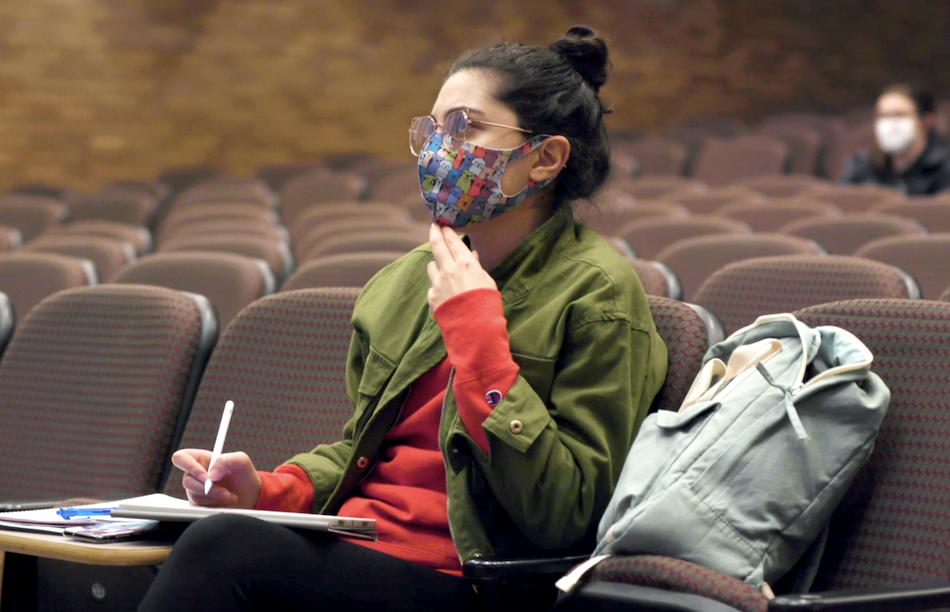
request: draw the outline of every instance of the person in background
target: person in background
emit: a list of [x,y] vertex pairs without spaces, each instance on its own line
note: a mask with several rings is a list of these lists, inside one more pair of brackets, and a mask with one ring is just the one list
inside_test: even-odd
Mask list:
[[300,532],[245,516],[217,515],[194,523],[181,536],[142,603],[140,611],[235,610],[467,610],[479,602],[460,570],[469,558],[592,550],[598,521],[611,496],[635,434],[665,378],[668,352],[656,329],[642,285],[628,263],[594,231],[574,221],[573,205],[594,195],[609,173],[609,151],[599,90],[607,79],[607,44],[586,26],[577,26],[549,47],[502,43],[467,54],[451,68],[429,115],[413,118],[408,135],[419,173],[421,202],[433,217],[428,242],[382,270],[364,287],[353,313],[354,332],[347,364],[347,389],[355,411],[339,442],[296,455],[272,472],[258,471],[245,452],[222,453],[210,471],[208,450],[180,449],[173,458],[191,502],[204,505],[376,518],[380,538],[376,542]]
[[950,188],[950,148],[935,130],[934,97],[930,93],[909,85],[897,84],[885,88],[876,102],[875,143],[871,149],[855,153],[840,182],[848,184],[873,184],[891,187],[910,196],[931,195]]

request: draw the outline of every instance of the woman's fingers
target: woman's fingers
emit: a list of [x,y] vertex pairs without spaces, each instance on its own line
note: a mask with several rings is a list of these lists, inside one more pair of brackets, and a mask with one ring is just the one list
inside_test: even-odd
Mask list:
[[450,227],[441,227],[440,230],[445,244],[449,253],[455,261],[460,261],[469,256],[471,252],[466,245],[454,230]]
[[450,262],[454,259],[446,244],[442,230],[434,224],[431,224],[429,232],[429,241],[435,262],[441,269],[446,264]]
[[210,461],[211,452],[201,449],[183,449],[174,453],[172,457],[172,462],[174,466],[197,479],[205,478],[207,474],[207,467]]

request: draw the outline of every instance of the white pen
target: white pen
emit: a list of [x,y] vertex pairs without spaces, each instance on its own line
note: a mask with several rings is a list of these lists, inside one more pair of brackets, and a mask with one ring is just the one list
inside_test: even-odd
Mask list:
[[204,492],[206,496],[212,488],[212,482],[210,478],[210,472],[212,467],[222,451],[234,406],[233,401],[228,400],[225,405],[224,410],[217,434],[208,468],[209,477],[204,484]]

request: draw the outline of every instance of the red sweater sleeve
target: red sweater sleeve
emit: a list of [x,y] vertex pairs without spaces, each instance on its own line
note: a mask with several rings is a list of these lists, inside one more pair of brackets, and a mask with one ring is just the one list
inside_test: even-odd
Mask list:
[[489,451],[488,438],[482,426],[496,405],[502,401],[517,379],[519,368],[512,358],[500,291],[493,289],[476,289],[456,295],[442,303],[433,314],[440,327],[447,349],[449,361],[456,370],[453,387],[461,419],[471,437],[487,455]]
[[315,495],[312,481],[303,469],[296,465],[281,465],[272,472],[258,471],[262,484],[261,491],[255,509],[277,511],[305,513],[311,513]]

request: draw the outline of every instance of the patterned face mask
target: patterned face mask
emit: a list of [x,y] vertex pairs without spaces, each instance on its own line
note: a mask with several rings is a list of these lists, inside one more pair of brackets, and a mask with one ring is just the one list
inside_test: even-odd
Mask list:
[[443,135],[436,131],[425,145],[419,156],[418,164],[422,195],[435,223],[444,226],[459,228],[495,217],[513,208],[550,183],[553,179],[540,182],[530,181],[526,187],[516,194],[508,196],[501,191],[502,174],[510,164],[540,146],[550,136],[538,135],[515,149],[491,149],[465,142],[455,151],[449,151],[443,147]]

